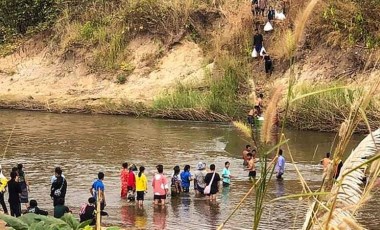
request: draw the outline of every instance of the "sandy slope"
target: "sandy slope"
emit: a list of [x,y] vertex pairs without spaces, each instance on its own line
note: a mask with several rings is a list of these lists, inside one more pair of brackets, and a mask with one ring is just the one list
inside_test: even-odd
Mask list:
[[136,67],[133,73],[127,77],[127,82],[122,85],[115,82],[116,74],[111,75],[107,73],[101,74],[93,73],[86,63],[86,56],[74,55],[53,55],[49,53],[49,48],[34,41],[31,41],[17,52],[0,60],[0,101],[33,101],[47,106],[64,107],[77,107],[100,104],[105,101],[117,103],[123,101],[140,102],[149,105],[155,97],[159,96],[162,92],[172,88],[182,82],[202,84],[206,62],[203,57],[202,51],[198,45],[192,42],[185,41],[169,50],[166,55],[156,62],[155,66],[145,66],[143,58],[158,50],[159,46],[147,38],[142,38],[131,42],[128,47],[133,55],[132,62]]

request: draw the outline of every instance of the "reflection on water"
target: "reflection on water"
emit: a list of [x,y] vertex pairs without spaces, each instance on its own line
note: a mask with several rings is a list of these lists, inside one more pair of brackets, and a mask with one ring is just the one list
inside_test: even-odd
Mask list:
[[[106,211],[111,215],[103,218],[104,223],[111,225],[119,225],[136,229],[215,229],[229,214],[252,185],[247,178],[247,172],[242,169],[241,153],[246,143],[230,124],[157,120],[151,119],[138,119],[121,116],[100,116],[55,114],[1,110],[0,125],[0,147],[4,148],[11,129],[16,126],[7,154],[1,164],[7,176],[11,167],[17,163],[23,163],[27,177],[31,184],[30,199],[37,199],[40,207],[52,213],[52,202],[49,197],[50,176],[54,173],[54,166],[61,166],[68,181],[67,205],[77,214],[81,204],[86,202],[89,196],[89,189],[99,170],[105,172],[105,180],[107,203]],[[210,203],[204,198],[195,198],[193,189],[189,194],[174,198],[169,197],[165,208],[154,208],[152,204],[153,196],[150,185],[156,164],[163,163],[167,175],[171,174],[173,166],[189,164],[194,168],[198,161],[216,164],[217,171],[221,172],[225,161],[229,161],[231,173],[235,177],[230,188],[221,188],[221,192],[216,203]],[[320,185],[322,169],[317,163],[331,147],[335,135],[323,133],[287,131],[286,137],[290,139],[289,144],[297,166],[312,189],[316,189]],[[302,224],[308,201],[290,200],[268,203],[263,215],[261,229],[299,229]],[[145,166],[149,186],[143,208],[141,209],[119,198],[120,193],[119,172],[123,161]],[[271,180],[267,199],[302,192],[294,165],[289,163],[288,152],[283,154],[288,161],[283,181]],[[227,224],[225,229],[250,229],[252,225],[255,194],[251,194]],[[365,212],[360,213],[361,222],[371,229],[379,229],[378,223],[371,221],[380,214],[377,208],[380,204],[379,199],[374,199],[365,208]],[[355,135],[355,141],[350,145],[349,150],[363,137]]]

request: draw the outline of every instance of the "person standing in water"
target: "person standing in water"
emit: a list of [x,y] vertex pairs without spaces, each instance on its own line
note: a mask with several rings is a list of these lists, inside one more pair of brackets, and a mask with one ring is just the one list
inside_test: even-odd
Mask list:
[[243,162],[243,166],[247,166],[248,164],[248,154],[251,153],[252,149],[251,150],[251,145],[246,145],[246,146],[242,153]]
[[6,189],[8,182],[7,178],[4,176],[2,171],[1,164],[0,166],[0,203],[2,207],[4,214],[8,214],[8,210],[6,205],[5,202],[4,194],[6,193]]
[[330,154],[328,151],[326,154],[326,157],[321,160],[321,163],[323,167],[323,178],[327,175],[327,171],[330,164],[331,163]]
[[90,189],[90,193],[95,199],[97,201],[99,197],[100,203],[100,209],[103,216],[103,212],[105,215],[106,213],[102,211],[104,210],[106,205],[105,188],[103,181],[104,181],[104,176],[105,176],[103,172],[99,172],[98,175],[98,179],[95,181],[93,183]]
[[284,174],[285,166],[285,158],[281,155],[283,155],[283,153],[282,149],[279,149],[277,162],[275,167],[276,177],[278,180],[282,180],[283,179],[282,176]]
[[222,174],[223,181],[222,179],[223,183],[223,187],[229,187],[231,182],[231,174],[229,169],[230,165],[230,162],[226,161],[228,162],[225,162],[225,166],[223,170],[221,176]]
[[146,167],[140,166],[138,176],[137,174],[136,181],[136,185],[137,199],[139,207],[143,206],[144,196],[146,192],[147,194],[147,179],[144,173]]
[[171,196],[174,197],[180,194],[182,189],[181,188],[180,168],[178,165],[173,168],[173,173],[171,181]]
[[23,170],[23,166],[22,164],[18,164],[17,167],[18,178],[22,191],[20,195],[20,200],[21,204],[25,204],[26,209],[29,202],[28,197],[29,185],[26,179],[25,173]]
[[63,202],[64,205],[65,201],[65,197],[67,189],[67,182],[65,178],[63,177],[62,176],[62,171],[60,168],[56,170],[55,171],[56,180],[52,183],[51,187],[51,191],[50,195],[53,200],[53,206],[55,206],[58,204],[58,200],[62,198]]
[[18,176],[16,171],[12,171],[10,174],[11,179],[8,183],[8,187],[9,197],[8,201],[9,203],[11,216],[12,216],[16,217],[21,216],[21,210],[20,195],[22,191],[20,183],[18,181]]
[[167,197],[168,191],[168,182],[166,177],[164,176],[163,171],[163,164],[162,166],[161,164],[156,166],[157,170],[158,173],[156,174],[155,175],[153,179],[152,184],[154,195],[154,205],[158,205],[160,201],[161,205],[165,205],[166,195]]
[[190,185],[190,181],[192,181],[192,177],[190,171],[190,165],[185,165],[184,170],[180,175],[181,179],[181,184],[183,192],[188,193],[189,191]]
[[128,192],[128,182],[129,174],[128,163],[126,162],[125,161],[122,165],[122,169],[120,173],[121,187],[121,198],[123,198],[123,199],[127,198]]
[[204,194],[204,189],[206,186],[205,179],[206,173],[207,175],[206,168],[206,164],[202,162],[199,162],[197,165],[197,169],[194,174],[194,187],[196,195],[199,195]]
[[247,157],[248,161],[247,169],[245,169],[249,171],[249,172],[248,176],[250,180],[254,180],[256,177],[256,176],[255,159],[252,154],[253,153],[248,153]]
[[133,169],[137,168],[133,165],[132,164],[129,168],[128,180],[127,184],[128,194],[127,198],[131,203],[131,201],[135,201],[136,182],[135,173],[134,175]]
[[211,201],[216,200],[216,195],[219,191],[219,183],[221,179],[218,173],[215,172],[215,166],[216,165],[212,164],[210,166],[210,172],[206,174],[205,179],[206,186],[211,186],[210,193],[206,195],[209,196],[209,200]]

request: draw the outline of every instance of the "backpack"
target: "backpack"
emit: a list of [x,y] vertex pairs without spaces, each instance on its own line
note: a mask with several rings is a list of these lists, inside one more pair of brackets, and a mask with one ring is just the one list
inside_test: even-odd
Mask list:
[[178,175],[173,175],[173,176],[171,180],[171,189],[172,193],[177,193],[181,192],[181,186],[180,181],[178,177]]
[[62,182],[61,187],[55,190],[54,192],[54,196],[56,197],[60,197],[62,195],[62,191],[61,191],[63,187],[65,181],[63,177],[61,178],[63,179]]

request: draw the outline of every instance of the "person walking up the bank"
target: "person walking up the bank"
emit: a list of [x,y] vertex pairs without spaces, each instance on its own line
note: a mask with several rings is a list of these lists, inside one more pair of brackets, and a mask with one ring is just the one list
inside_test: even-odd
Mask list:
[[5,205],[4,194],[6,193],[6,189],[8,182],[7,178],[3,175],[1,165],[0,166],[0,203],[2,207],[4,213],[7,214],[8,214],[8,210],[6,204]]
[[58,200],[61,199],[63,199],[63,205],[65,202],[65,197],[67,189],[67,182],[65,178],[63,177],[62,176],[62,169],[59,168],[55,170],[55,174],[56,180],[52,183],[51,188],[51,193],[50,195],[53,200],[53,206],[55,206],[58,204]]
[[17,172],[13,171],[10,174],[11,179],[8,183],[9,198],[8,201],[10,206],[10,210],[11,216],[12,216],[16,217],[21,216],[21,210],[20,195],[22,191],[20,183],[19,184],[17,176],[18,178]]
[[[253,49],[255,49],[256,53],[259,54],[260,54],[263,47],[263,35],[258,31],[260,30],[256,29],[256,32],[253,38]],[[259,56],[258,54],[257,57]]]

